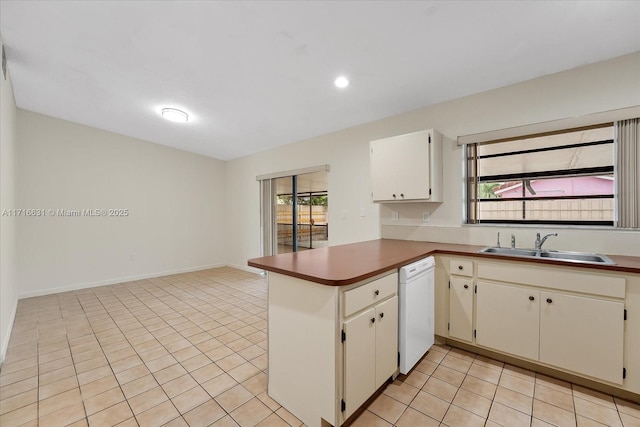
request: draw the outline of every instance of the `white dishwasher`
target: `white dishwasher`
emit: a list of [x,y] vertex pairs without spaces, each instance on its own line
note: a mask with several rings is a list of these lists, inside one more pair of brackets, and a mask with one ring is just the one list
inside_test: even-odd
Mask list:
[[407,374],[424,355],[434,343],[434,297],[435,263],[434,257],[429,257],[399,268],[399,297],[400,301],[399,320],[399,335],[400,373]]

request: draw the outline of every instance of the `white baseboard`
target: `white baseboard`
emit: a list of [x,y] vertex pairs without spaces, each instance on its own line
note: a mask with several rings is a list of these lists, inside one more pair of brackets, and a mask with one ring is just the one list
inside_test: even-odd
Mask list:
[[257,274],[261,274],[264,270],[244,265],[231,264],[227,264],[228,267],[233,268],[251,273]]
[[114,278],[92,282],[81,283],[55,288],[32,291],[19,294],[18,299],[21,299],[46,295],[77,290],[114,284],[159,277],[176,274],[185,273],[228,266],[224,263],[215,264],[171,270],[124,277]]
[[5,358],[11,336],[12,329],[14,324],[16,313],[17,311],[18,299],[16,299],[13,306],[12,313],[9,320],[7,329],[5,336],[4,334],[5,340],[1,343],[0,352],[0,367],[4,362]]

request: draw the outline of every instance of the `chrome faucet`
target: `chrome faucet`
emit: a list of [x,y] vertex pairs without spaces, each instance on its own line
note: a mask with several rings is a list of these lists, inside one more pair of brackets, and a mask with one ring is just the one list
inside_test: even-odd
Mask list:
[[511,248],[514,249],[515,249],[516,243],[516,239],[514,234],[512,234],[511,237]]
[[536,239],[535,244],[536,256],[539,256],[542,248],[542,246],[547,239],[552,236],[557,236],[557,233],[552,233],[545,235],[541,240],[540,233],[536,233]]

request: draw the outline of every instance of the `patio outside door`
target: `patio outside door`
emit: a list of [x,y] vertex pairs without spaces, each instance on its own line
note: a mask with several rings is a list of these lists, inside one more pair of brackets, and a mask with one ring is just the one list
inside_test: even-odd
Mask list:
[[267,255],[301,251],[328,245],[328,209],[327,172],[322,171],[280,177],[262,181],[262,200],[263,254]]

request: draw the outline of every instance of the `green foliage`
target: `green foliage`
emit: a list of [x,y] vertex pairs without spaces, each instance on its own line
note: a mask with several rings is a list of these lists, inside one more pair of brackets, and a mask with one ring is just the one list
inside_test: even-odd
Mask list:
[[[328,198],[325,194],[324,196],[314,196],[310,198],[310,204],[312,205],[327,206],[328,202]],[[307,204],[308,199],[304,199],[304,203],[299,203],[302,204]]]
[[496,189],[501,184],[497,183],[480,183],[478,186],[478,199],[498,198],[498,197],[494,192]]
[[[328,206],[328,195],[323,195],[321,196],[312,196],[311,198],[305,197],[298,197],[298,205],[307,205]],[[278,198],[277,203],[280,204],[289,205],[293,204],[293,197],[290,195],[280,195],[276,197]]]
[[290,195],[278,195],[277,198],[277,204],[290,205],[292,205],[293,201],[293,197]]

